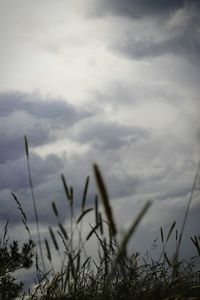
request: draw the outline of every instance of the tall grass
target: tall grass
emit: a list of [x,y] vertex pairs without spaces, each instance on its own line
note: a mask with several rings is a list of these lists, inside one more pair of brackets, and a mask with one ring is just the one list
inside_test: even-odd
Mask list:
[[[118,228],[115,220],[106,185],[99,167],[94,163],[93,170],[99,195],[94,195],[94,202],[93,207],[87,207],[87,199],[90,180],[86,176],[81,203],[80,212],[76,212],[74,206],[74,188],[69,186],[63,174],[61,176],[64,191],[70,211],[70,225],[68,229],[61,221],[60,214],[55,202],[52,202],[52,211],[57,220],[57,228],[49,227],[49,236],[44,239],[44,250],[42,245],[36,201],[32,181],[29,159],[28,143],[25,136],[25,144],[29,181],[31,190],[37,229],[39,253],[40,257],[36,256],[43,264],[43,276],[31,291],[26,293],[26,299],[32,300],[37,299],[47,300],[88,299],[133,299],[200,299],[200,236],[197,234],[188,241],[196,248],[196,256],[186,261],[179,259],[180,246],[193,196],[200,173],[200,164],[195,177],[194,182],[184,217],[180,233],[176,230],[176,220],[172,223],[167,234],[160,226],[160,254],[158,258],[153,260],[150,256],[142,258],[138,252],[131,252],[127,250],[128,244],[152,203],[147,202],[124,234],[123,238],[119,242]],[[176,231],[176,252],[174,257],[169,257],[166,251],[167,245],[175,229]],[[13,193],[27,231],[31,234],[26,221],[25,213]],[[88,254],[88,247],[90,243],[96,247],[97,259]],[[61,262],[59,271],[53,267],[55,254]],[[86,220],[88,215],[93,216],[93,224]],[[105,213],[105,219],[100,209],[99,198]],[[88,222],[87,231],[85,225]]]
[[39,249],[41,261],[42,262],[43,272],[46,273],[46,271],[45,267],[43,251],[42,246],[40,234],[39,221],[37,208],[35,195],[33,185],[31,173],[30,163],[29,156],[29,150],[28,141],[26,136],[24,136],[25,148],[27,163],[28,176],[30,187],[33,204],[34,210],[35,220],[37,231],[37,236]]

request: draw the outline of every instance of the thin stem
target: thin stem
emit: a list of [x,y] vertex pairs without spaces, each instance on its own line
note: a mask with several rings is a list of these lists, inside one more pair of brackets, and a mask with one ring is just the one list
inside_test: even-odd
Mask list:
[[189,198],[185,213],[181,229],[178,243],[177,251],[176,255],[176,259],[178,260],[180,248],[180,246],[182,239],[183,234],[185,227],[189,212],[191,204],[196,186],[199,176],[200,170],[200,163],[199,163],[194,179],[191,192]]
[[32,199],[33,201],[34,211],[35,219],[36,223],[37,235],[38,242],[40,255],[43,269],[44,273],[46,273],[45,265],[44,261],[44,257],[41,244],[41,240],[39,226],[39,222],[37,209],[36,200],[33,187],[31,172],[30,164],[29,159],[28,147],[27,138],[25,137],[26,155],[27,159],[27,163],[28,175],[30,187]]

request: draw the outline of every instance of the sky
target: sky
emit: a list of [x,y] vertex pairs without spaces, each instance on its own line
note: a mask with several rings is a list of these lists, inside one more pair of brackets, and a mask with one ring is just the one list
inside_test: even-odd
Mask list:
[[[104,177],[119,228],[127,228],[147,200],[152,200],[153,204],[139,227],[132,242],[133,248],[140,252],[151,246],[151,242],[159,235],[159,229],[162,225],[166,233],[173,221],[177,220],[177,229],[180,229],[200,158],[200,125],[199,121],[200,105],[199,93],[200,63],[200,2],[196,0],[151,1],[143,0],[45,0],[41,1],[19,0],[0,0],[0,68],[1,72],[0,91],[0,215],[1,229],[9,219],[11,236],[23,238],[27,234],[22,230],[21,217],[11,196],[11,192],[15,193],[20,200],[28,219],[31,230],[35,232],[33,208],[28,180],[24,144],[24,134],[28,138],[30,150],[30,162],[34,188],[38,207],[42,236],[46,233],[49,225],[57,224],[51,209],[51,202],[56,201],[64,223],[68,223],[68,210],[60,177],[61,173],[65,174],[67,182],[75,188],[75,206],[77,214],[86,176],[90,175],[91,179],[88,200],[88,205],[93,205],[94,195],[96,190],[92,166],[94,162],[98,163]],[[195,250],[189,240],[190,235],[199,234],[199,221],[200,207],[198,182],[193,199],[185,232],[184,254],[194,254]]]

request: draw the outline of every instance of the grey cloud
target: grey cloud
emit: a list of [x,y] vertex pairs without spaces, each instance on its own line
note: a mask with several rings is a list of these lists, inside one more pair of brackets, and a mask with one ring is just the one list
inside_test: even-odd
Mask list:
[[[80,206],[86,175],[90,175],[91,161],[89,164],[89,155],[74,155],[76,156],[70,155],[59,157],[52,154],[43,158],[32,152],[30,152],[30,162],[32,179],[38,210],[39,219],[41,224],[55,224],[57,221],[53,213],[51,205],[52,201],[55,201],[59,211],[60,219],[63,221],[69,217],[69,203],[66,198],[60,175],[61,173],[65,174],[68,185],[74,187],[74,209],[76,213]],[[1,207],[0,214],[0,219],[3,221],[9,220],[16,224],[21,222],[21,217],[14,200],[11,196],[11,192],[17,196],[27,216],[28,221],[30,224],[35,222],[31,193],[28,179],[28,175],[25,155],[14,161],[8,161],[4,164],[0,165],[0,203]],[[91,185],[89,187],[87,203],[89,206],[93,205],[95,192]]]
[[[158,156],[159,150],[154,155],[154,150],[149,147],[149,140],[145,138],[145,142],[142,147],[143,151],[150,152],[150,158],[144,161],[145,169],[142,165],[140,171],[137,164],[135,164],[138,159],[137,144],[132,156],[133,165],[126,169],[123,161],[123,152],[119,153],[120,148],[115,151],[102,151],[94,148],[83,154],[77,155],[68,155],[62,158],[54,156],[50,156],[44,159],[35,154],[31,154],[31,165],[36,197],[38,205],[40,222],[44,224],[55,224],[56,222],[51,207],[51,201],[56,201],[62,220],[68,217],[69,210],[59,173],[63,172],[66,176],[67,182],[75,187],[75,199],[76,213],[81,200],[81,195],[86,174],[88,174],[88,168],[91,168],[91,162],[94,158],[100,165],[103,174],[108,187],[108,191],[112,200],[113,208],[118,209],[119,202],[114,198],[120,199],[119,214],[117,219],[123,228],[128,220],[132,220],[138,211],[138,205],[142,205],[150,196],[154,199],[153,195],[159,195],[152,211],[157,211],[150,218],[149,222],[140,225],[138,231],[145,240],[146,244],[142,244],[140,235],[137,245],[137,252],[148,248],[154,238],[158,233],[160,226],[169,226],[169,223],[174,216],[179,224],[182,219],[182,214],[185,208],[185,196],[187,185],[185,191],[179,187],[189,180],[185,170],[189,168],[186,163],[183,169],[179,169],[173,172],[170,165],[161,157],[156,158],[162,161],[165,166],[165,172],[160,175],[156,176],[149,172],[149,168],[154,156]],[[10,196],[11,191],[15,192],[19,198],[28,218],[28,222],[34,222],[33,210],[29,187],[18,182],[14,182],[12,178],[15,188],[11,190],[11,185],[1,190],[0,195],[1,210],[0,217],[3,220],[9,219],[17,223],[20,223],[20,215],[16,208],[16,206]],[[25,177],[26,165],[20,160],[11,171],[16,170],[12,177]],[[198,217],[191,212],[194,224],[189,227],[188,231],[191,235],[197,229]],[[93,205],[93,187],[91,190],[91,186],[95,185],[92,179],[88,200],[89,205]],[[18,172],[19,166],[23,169],[23,163],[25,169]],[[123,211],[128,204],[128,213]],[[148,179],[143,178],[147,173]],[[160,140],[159,144],[161,148],[162,141]],[[130,169],[135,172],[130,174]],[[124,201],[127,196],[129,201]],[[141,171],[145,174],[141,177]],[[166,215],[162,220],[162,214]],[[148,215],[144,218],[148,220]],[[182,177],[187,179],[181,180]],[[192,165],[190,167],[192,172]],[[145,193],[142,194],[143,189]],[[13,174],[10,174],[7,178]]]
[[107,180],[108,187],[110,187],[109,190],[110,194],[112,197],[113,198],[117,197],[117,198],[129,196],[134,194],[137,193],[138,186],[142,183],[139,177],[135,176],[127,175],[128,174],[123,174],[123,177],[119,176],[118,176],[115,174],[110,174]]
[[[158,40],[151,37],[138,40],[133,37],[129,36],[127,39],[123,37],[123,41],[119,41],[112,46],[112,49],[116,50],[126,56],[130,58],[136,59],[151,58],[169,54],[174,54],[180,56],[186,56],[190,59],[194,59],[196,64],[197,59],[199,62],[200,50],[200,34],[199,36],[200,19],[199,15],[200,10],[200,6],[187,6],[189,7],[182,10],[186,13],[184,24],[183,21],[171,27],[165,23],[165,26],[161,25],[161,38]],[[174,18],[179,18],[175,14]]]
[[172,41],[157,42],[151,41],[139,41],[139,42],[132,39],[128,39],[124,44],[118,44],[113,47],[113,48],[129,58],[136,59],[142,59],[148,57],[155,57],[167,54],[172,51],[174,49],[168,46],[173,45]]
[[[10,194],[13,192],[22,200],[22,205],[27,213],[30,222],[34,222],[34,217],[27,172],[24,145],[24,135],[28,136],[29,143],[32,150],[36,146],[43,145],[58,138],[57,136],[64,134],[73,124],[91,114],[84,110],[77,110],[74,106],[67,103],[61,99],[44,98],[37,93],[30,94],[17,92],[0,93],[0,133],[1,137],[0,170],[0,199],[1,209],[0,216],[2,220],[12,219],[18,223],[20,219]],[[40,218],[44,223],[52,222],[52,218],[51,201],[58,199],[64,199],[64,194],[61,185],[59,185],[60,177],[64,167],[63,159],[55,155],[48,155],[45,159],[31,151],[30,158],[31,170],[36,197],[39,201],[38,205]],[[63,212],[63,205],[61,205],[61,214],[62,218],[67,217]]]
[[[166,103],[172,103],[177,106],[180,100],[180,96],[174,92],[169,90],[165,90],[157,84],[152,86],[146,86],[143,84],[135,84],[133,83],[129,84],[125,82],[116,81],[112,81],[107,83],[103,89],[98,89],[93,91],[93,97],[95,97],[102,108],[102,102],[104,107],[108,106],[113,109],[113,112],[119,111],[124,107],[132,105],[136,106],[143,104],[147,102],[149,103],[156,100],[160,102]],[[182,102],[182,97],[181,100]]]
[[26,135],[30,138],[32,146],[42,145],[56,139],[57,131],[66,129],[79,120],[88,116],[90,114],[86,111],[78,111],[73,105],[69,104],[62,99],[44,98],[37,93],[29,94],[17,92],[0,93],[0,125],[1,145],[0,164],[8,160],[14,160],[24,154],[23,136]]
[[188,56],[192,58],[199,58],[200,50],[200,40],[198,36],[195,36],[195,29],[191,30],[191,35],[189,32],[183,33],[179,36],[165,40],[160,42],[148,40],[144,41],[135,41],[130,39],[123,45],[118,44],[114,48],[130,58],[137,59],[156,57],[169,54],[175,54],[179,56]]
[[180,188],[178,189],[177,187],[175,190],[169,191],[164,193],[158,197],[156,198],[159,200],[165,200],[169,198],[184,197],[188,195],[191,191],[191,186],[188,182],[188,186],[187,187],[183,186]]
[[126,105],[137,101],[140,95],[142,89],[142,93],[144,93],[144,88],[140,88],[140,89],[132,84],[131,86],[128,85],[124,83],[117,81],[111,81],[113,82],[108,82],[105,86],[103,90],[101,87],[101,89],[93,91],[93,96],[97,99],[98,103],[103,103],[105,107],[107,104],[112,105],[116,110],[121,108],[122,105]]
[[[25,153],[24,157],[20,157],[20,158],[14,161],[8,161],[4,164],[0,164],[0,189],[8,189],[8,188],[13,190],[17,189],[28,188],[29,186],[27,172],[27,166],[25,157]],[[41,184],[47,180],[51,175],[58,172],[62,167],[62,163],[60,158],[55,155],[49,155],[44,159],[37,155],[31,152],[30,158],[31,170],[35,186]]]
[[0,117],[1,150],[0,159],[0,163],[4,163],[7,160],[14,160],[24,154],[24,147],[23,136],[26,135],[30,136],[32,141],[33,145],[38,145],[43,144],[49,140],[50,138],[49,134],[50,130],[48,126],[44,121],[36,119],[26,113],[22,112],[15,112],[6,117]]
[[[184,214],[185,214],[185,207],[181,207],[180,203],[176,203],[171,207],[159,207],[157,210],[156,204],[151,210],[155,209],[156,214],[162,214],[161,209],[165,209],[165,214],[169,216],[167,221],[163,217],[163,223],[155,223],[152,218],[154,217],[156,221],[157,219],[156,215],[148,217],[147,213],[146,219],[149,219],[149,225],[145,224],[145,220],[144,221],[144,225],[139,226],[138,230],[134,239],[133,238],[134,245],[137,245],[137,250],[143,254],[146,249],[151,249],[151,245],[154,239],[158,238],[158,246],[155,252],[153,251],[151,252],[151,256],[156,256],[160,254],[161,250],[161,242],[159,229],[162,225],[165,236],[166,236],[172,223],[172,222],[176,220],[176,224],[175,229],[168,243],[166,250],[170,259],[174,256],[176,249],[176,243],[175,236],[176,228],[180,234],[180,232]],[[196,205],[190,209],[188,218],[186,224],[180,249],[180,259],[187,258],[189,259],[197,255],[197,252],[195,248],[190,239],[191,236],[198,235],[199,231],[199,217],[198,215],[200,207],[199,205]],[[141,240],[141,236],[143,237]]]
[[62,99],[58,99],[49,97],[44,97],[38,93],[34,93],[30,94],[15,91],[13,92],[0,93],[0,105],[1,103],[0,117],[9,115],[17,111],[23,111],[27,113],[37,117],[41,117],[49,119],[53,119],[53,118],[61,120],[64,119],[69,123],[73,121],[77,116],[77,112],[74,106],[68,103]]
[[[25,157],[22,157],[15,161],[8,161],[7,163],[0,165],[0,198],[1,210],[0,217],[3,221],[8,219],[18,223],[20,220],[20,214],[16,208],[16,204],[11,196],[11,192],[15,193],[19,198],[30,222],[34,221],[33,207],[30,189],[29,185],[27,169]],[[63,165],[62,159],[54,155],[48,155],[45,159],[33,153],[31,153],[30,157],[31,171],[34,189],[38,205],[39,213],[42,222],[52,222],[52,217],[51,202],[62,195],[62,191],[58,185],[59,175],[62,171]]]
[[[30,161],[35,192],[39,210],[39,218],[41,223],[48,224],[56,224],[51,207],[51,202],[56,201],[63,221],[68,215],[69,211],[60,177],[60,173],[65,173],[67,182],[75,187],[75,207],[77,212],[80,203],[84,180],[86,175],[91,173],[91,162],[96,161],[102,168],[102,173],[105,174],[105,180],[108,185],[108,190],[115,207],[116,198],[121,200],[121,207],[125,206],[123,199],[128,196],[133,209],[129,209],[129,214],[124,214],[125,222],[130,218],[131,221],[138,202],[151,198],[163,203],[170,202],[172,207],[170,212],[174,210],[177,204],[172,202],[178,197],[185,196],[190,185],[195,166],[187,163],[192,161],[190,149],[192,145],[185,136],[188,151],[180,141],[169,141],[169,136],[160,136],[156,138],[149,134],[148,130],[139,127],[131,126],[127,126],[109,121],[102,122],[90,117],[90,120],[82,120],[71,126],[69,138],[74,139],[81,143],[87,143],[93,145],[86,152],[79,154],[66,154],[60,158],[54,155],[49,156],[44,159],[33,153],[31,153]],[[18,196],[30,222],[34,222],[33,207],[27,178],[27,174],[25,158],[19,157],[20,158],[8,161],[0,166],[0,199],[1,209],[0,216],[1,220],[9,219],[17,223],[20,222],[20,215],[16,208],[16,205],[10,195],[12,191]],[[14,117],[12,128],[17,127],[13,124],[19,124],[20,120],[26,118],[32,118],[32,122],[38,119],[29,113],[20,111],[16,112],[8,113],[0,119]],[[93,180],[89,194],[88,203],[92,205],[94,193],[95,185]],[[145,236],[152,234],[148,224],[144,228]],[[182,167],[178,167],[176,163],[181,156],[183,160]],[[161,168],[153,168],[154,165],[161,165]],[[120,210],[120,219],[124,212]],[[30,131],[35,130],[35,124]],[[158,216],[154,216],[154,222]],[[157,223],[156,226],[163,226]],[[24,148],[22,151],[24,157]]]
[[72,132],[70,136],[81,143],[90,143],[94,147],[98,149],[111,150],[116,150],[127,144],[134,143],[138,142],[141,139],[150,137],[147,130],[140,127],[134,126],[128,126],[117,123],[111,122],[92,122],[87,123],[80,123],[78,128],[75,128],[74,132]]
[[134,0],[136,1],[130,0],[98,0],[94,1],[89,1],[87,10],[89,14],[93,16],[100,17],[106,15],[117,15],[134,18],[140,18],[145,16],[149,16],[164,15],[169,14],[171,11],[176,10],[182,7],[187,3],[198,3],[198,0],[192,0],[188,1],[182,0],[173,0],[169,1],[163,0],[155,0],[151,1],[147,0]]

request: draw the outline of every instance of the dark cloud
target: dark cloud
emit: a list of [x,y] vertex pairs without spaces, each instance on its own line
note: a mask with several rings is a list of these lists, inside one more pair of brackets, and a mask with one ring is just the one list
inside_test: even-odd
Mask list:
[[183,0],[172,0],[168,1],[164,0],[151,0],[153,1],[145,0],[97,0],[93,1],[89,1],[88,6],[88,13],[93,16],[98,16],[100,17],[106,15],[117,15],[134,18],[139,18],[147,16],[166,15],[173,11],[183,7],[186,3],[194,4],[198,3],[198,0],[189,0],[191,1]]
[[[140,225],[133,239],[132,246],[136,247],[137,251],[144,255],[147,249],[151,250],[151,256],[154,257],[159,256],[161,252],[161,248],[160,227],[164,228],[163,229],[164,235],[165,237],[169,231],[171,224],[176,220],[176,225],[174,230],[168,243],[166,250],[170,259],[172,259],[175,253],[176,249],[176,230],[180,233],[186,206],[185,207],[181,205],[181,199],[179,203],[173,203],[173,206],[169,206],[157,207],[155,203],[150,210],[144,218],[144,223]],[[193,245],[190,238],[191,236],[198,235],[199,229],[199,218],[198,216],[200,207],[199,204],[195,204],[195,205],[191,207],[189,213],[184,232],[180,249],[180,257],[181,259],[185,258],[190,259],[197,255],[197,251]],[[165,211],[165,215],[169,216],[167,221],[163,215],[163,220],[159,224],[157,215],[160,214],[162,217],[162,209],[166,210]],[[157,247],[154,252],[151,246],[154,239],[158,238]],[[155,210],[155,214],[152,213],[152,210]],[[177,202],[174,198],[172,202]],[[141,236],[143,237],[141,240]]]
[[[91,169],[91,161],[89,165],[89,156],[77,155],[58,156],[51,154],[43,158],[33,152],[30,152],[30,162],[32,179],[40,223],[46,225],[58,223],[54,215],[51,204],[54,200],[59,210],[60,220],[65,221],[69,216],[69,202],[66,197],[60,175],[64,173],[68,186],[74,186],[74,209],[76,213],[80,206],[83,192],[86,174],[90,175],[87,168]],[[33,204],[29,182],[25,155],[19,158],[14,161],[10,160],[5,163],[0,165],[0,203],[1,207],[0,214],[0,221],[5,222],[8,220],[15,224],[19,224],[21,221],[21,216],[16,203],[10,193],[14,193],[19,200],[27,216],[28,221],[30,225],[35,222],[35,219],[33,209]],[[95,194],[94,189],[89,187],[87,202],[88,205],[93,205],[94,197]]]
[[24,154],[24,147],[23,138],[25,134],[30,138],[32,146],[42,145],[56,139],[57,131],[66,129],[79,120],[89,115],[89,113],[85,111],[79,111],[72,105],[61,99],[44,98],[38,93],[29,94],[17,92],[0,93],[0,125],[1,145],[0,164],[8,160],[14,160]]
[[[38,202],[39,214],[41,222],[46,223],[53,221],[52,215],[51,202],[61,198],[66,205],[64,193],[60,181],[60,176],[64,167],[64,159],[55,155],[49,155],[43,158],[33,152],[35,146],[44,145],[56,140],[61,136],[63,137],[72,125],[91,114],[84,110],[77,110],[76,107],[60,99],[45,98],[37,93],[30,94],[17,92],[0,93],[0,134],[1,138],[0,167],[0,201],[1,207],[0,218],[4,221],[8,219],[14,222],[20,222],[20,215],[11,196],[11,192],[14,192],[22,202],[22,205],[28,217],[30,222],[34,222],[33,208],[28,178],[24,144],[24,135],[27,135],[30,147],[30,162],[34,188]],[[60,210],[62,219],[68,214],[63,212],[63,203]]]
[[141,181],[139,177],[131,175],[123,174],[123,176],[120,176],[113,173],[114,174],[111,173],[107,181],[108,187],[110,187],[109,190],[110,194],[112,197],[113,198],[117,197],[117,198],[129,196],[134,194],[137,193],[137,189],[138,187],[141,183]]
[[[118,44],[114,48],[130,58],[139,59],[157,57],[164,55],[173,54],[180,56],[186,56],[190,59],[199,59],[200,51],[200,37],[196,33],[197,27],[195,28],[191,28],[191,32],[188,30],[180,35],[164,40],[160,42],[150,40],[136,41],[132,39],[127,40],[123,45]],[[200,21],[199,24],[200,26]]]
[[[13,161],[8,161],[4,164],[0,165],[0,198],[1,208],[0,219],[5,220],[9,219],[15,222],[20,222],[20,214],[16,208],[16,204],[11,196],[11,192],[15,193],[19,199],[28,217],[29,221],[34,221],[33,206],[30,189],[28,178],[28,175],[25,156]],[[31,172],[34,189],[42,222],[52,221],[51,202],[56,199],[58,194],[60,195],[62,190],[58,193],[59,188],[57,183],[58,183],[59,174],[62,172],[63,163],[60,158],[54,155],[48,155],[45,159],[33,153],[30,156]]]
[[191,186],[189,182],[187,187],[183,186],[181,188],[170,191],[164,193],[158,197],[156,198],[159,200],[165,200],[170,198],[183,197],[187,196],[191,191]]
[[31,115],[35,116],[39,118],[56,119],[61,120],[65,119],[69,123],[74,121],[76,118],[77,112],[74,106],[68,103],[62,99],[51,98],[45,97],[36,92],[31,94],[19,92],[9,92],[5,93],[0,93],[0,106],[1,104],[0,117],[7,116],[17,111],[23,111]]
[[37,119],[30,115],[24,112],[18,111],[20,112],[15,112],[10,114],[9,116],[0,118],[0,128],[1,140],[0,142],[1,146],[0,163],[4,163],[7,160],[14,160],[24,154],[24,143],[23,139],[24,135],[26,135],[31,138],[32,144],[36,146],[46,143],[50,140],[50,129],[47,123],[42,120]]
[[[126,37],[123,37],[121,41],[119,40],[112,48],[116,50],[130,58],[137,59],[156,57],[169,54],[174,54],[178,56],[186,56],[190,59],[194,59],[196,64],[197,60],[199,63],[200,53],[200,36],[199,32],[200,22],[200,6],[194,5],[196,6],[191,6],[185,7],[180,14],[174,15],[175,24],[169,25],[171,23],[165,23],[160,26],[159,30],[161,30],[159,39],[154,38],[151,36],[143,38],[138,39],[138,35],[134,36],[130,35]],[[182,12],[182,17],[179,16]]]
[[[38,209],[40,223],[45,226],[57,223],[51,207],[51,202],[55,201],[58,207],[62,221],[69,217],[69,209],[60,177],[61,172],[65,174],[68,184],[74,186],[75,194],[75,213],[78,213],[86,174],[91,176],[91,165],[93,161],[99,163],[106,182],[113,206],[119,210],[119,220],[121,227],[135,216],[137,206],[150,198],[155,199],[159,205],[164,205],[158,209],[158,218],[165,210],[165,203],[170,203],[169,214],[177,209],[190,189],[191,179],[193,175],[194,165],[188,164],[191,160],[191,153],[179,142],[170,141],[169,136],[160,136],[156,139],[149,130],[135,126],[130,126],[108,120],[102,121],[93,117],[83,120],[74,108],[75,114],[68,132],[68,137],[78,143],[91,145],[87,151],[78,154],[67,153],[60,157],[53,155],[49,155],[43,158],[33,152],[30,153],[31,170]],[[6,144],[4,148],[7,154],[6,159],[0,164],[0,201],[1,207],[0,218],[3,222],[8,219],[15,224],[20,225],[20,214],[10,193],[14,192],[19,199],[27,215],[31,228],[35,228],[34,220],[33,207],[27,176],[26,160],[24,150],[16,147],[19,142],[24,149],[23,140],[24,128],[34,136],[35,131],[35,138],[39,146],[42,141],[40,135],[43,131],[45,143],[49,140],[49,134],[52,133],[51,128],[60,128],[58,123],[54,122],[57,117],[61,122],[61,126],[67,126],[58,113],[56,117],[52,117],[53,112],[49,113],[41,112],[44,116],[40,117],[40,110],[36,107],[22,105],[20,101],[11,103],[18,103],[18,108],[14,110],[4,102],[4,111],[0,119],[4,129],[1,134],[5,133],[4,138],[1,142]],[[144,237],[154,236],[151,230],[157,217],[155,214],[150,221],[144,228]],[[89,206],[93,205],[96,184],[93,179],[90,186],[87,202]],[[13,140],[13,152],[10,159],[8,143]],[[182,156],[184,158],[180,167],[177,166],[178,159]],[[125,213],[123,210],[126,206],[126,197],[130,205]],[[190,149],[188,140],[185,134],[186,143]],[[155,226],[162,226],[159,221]],[[178,221],[181,215],[177,214]],[[197,223],[195,215],[195,224]],[[118,198],[121,203],[117,202]]]
[[[187,187],[181,179],[185,169],[176,172],[172,172],[166,162],[164,175],[159,173],[155,176],[149,173],[149,164],[153,161],[153,157],[156,155],[149,145],[149,139],[145,139],[145,144],[143,144],[143,150],[149,153],[150,157],[149,162],[145,161],[145,169],[139,170],[136,163],[138,159],[137,149],[133,151],[132,159],[134,168],[133,172],[129,173],[130,169],[125,167],[123,161],[123,152],[119,155],[120,148],[115,151],[99,150],[92,149],[85,153],[77,155],[70,155],[60,158],[54,155],[50,155],[44,158],[32,153],[30,158],[34,189],[38,206],[39,216],[40,223],[45,226],[56,224],[57,220],[54,216],[51,206],[51,202],[55,201],[58,207],[62,221],[66,220],[69,215],[69,209],[60,177],[60,173],[63,172],[69,185],[73,185],[75,189],[75,213],[78,213],[86,174],[91,166],[91,162],[95,156],[98,163],[101,159],[103,162],[101,170],[106,182],[113,207],[119,211],[116,215],[119,228],[127,226],[127,222],[133,220],[140,209],[138,207],[145,201],[150,198],[156,200],[152,212],[145,217],[146,223],[140,225],[138,230],[140,234],[137,245],[137,251],[147,250],[153,240],[159,232],[160,226],[165,226],[166,232],[172,219],[176,218],[178,224],[181,224],[182,218],[188,200]],[[33,205],[27,179],[25,178],[27,173],[25,161],[21,157],[18,161],[10,162],[8,168],[10,172],[6,174],[7,181],[3,179],[3,172],[5,172],[5,168],[0,170],[2,184],[0,194],[0,200],[1,206],[0,219],[5,222],[8,218],[12,223],[20,225],[20,212],[16,209],[16,204],[10,195],[11,191],[17,195],[27,215],[31,228],[35,228],[34,223]],[[188,234],[195,234],[198,227],[198,218],[194,210],[189,213],[193,219],[188,229]],[[94,195],[93,191],[95,185],[93,179],[89,188],[89,196],[87,200],[87,205],[93,205]],[[141,233],[144,241],[146,243],[141,242]],[[148,176],[145,180],[146,172]],[[120,205],[116,198],[120,200]]]
[[135,126],[129,126],[117,123],[111,122],[100,122],[92,121],[88,123],[81,123],[79,127],[75,129],[71,136],[71,137],[81,143],[87,143],[91,144],[94,148],[98,149],[111,150],[116,150],[128,144],[132,144],[137,142],[141,139],[150,137],[149,136],[148,130]]
[[[132,103],[137,103],[137,101],[140,95],[142,89],[142,93],[144,93],[144,88],[139,88],[137,85],[136,87],[133,83],[130,87],[128,84],[122,83],[118,81],[111,81],[113,82],[108,82],[103,89],[94,90],[93,93],[94,97],[98,100],[98,103],[103,103],[104,107],[107,105],[113,106],[116,110],[121,108],[122,105],[126,105]],[[141,99],[140,97],[140,101],[141,103]]]
[[[27,166],[25,157],[25,153],[24,156],[14,161],[9,160],[4,164],[0,164],[0,189],[13,189],[11,190],[27,188],[29,187],[27,172]],[[31,170],[35,185],[43,184],[47,179],[51,177],[51,175],[57,172],[62,169],[62,163],[60,158],[55,155],[49,155],[44,159],[37,155],[31,152],[30,158]]]

